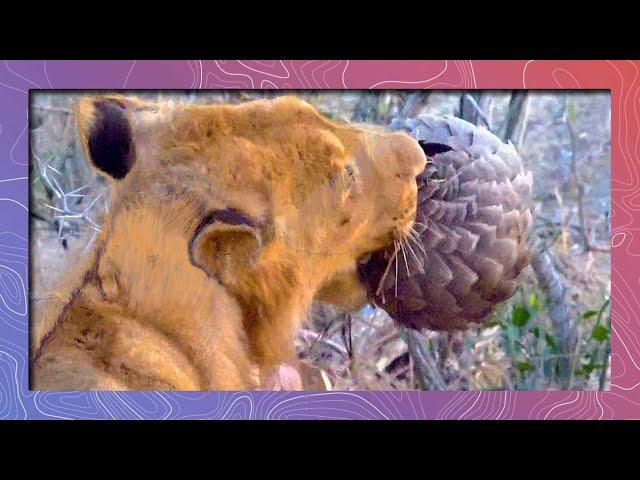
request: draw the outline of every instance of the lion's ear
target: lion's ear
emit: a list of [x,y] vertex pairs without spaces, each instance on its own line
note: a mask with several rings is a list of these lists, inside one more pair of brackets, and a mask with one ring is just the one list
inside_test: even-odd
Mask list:
[[194,265],[204,270],[208,275],[213,276],[226,283],[232,281],[234,276],[239,272],[245,271],[253,262],[263,243],[259,223],[234,209],[228,208],[221,210],[215,210],[205,217],[197,228],[189,244],[190,257]]
[[76,106],[76,116],[78,135],[88,162],[100,173],[108,179],[119,180],[125,177],[134,165],[136,158],[128,108],[126,100],[116,97],[86,97],[79,100]]

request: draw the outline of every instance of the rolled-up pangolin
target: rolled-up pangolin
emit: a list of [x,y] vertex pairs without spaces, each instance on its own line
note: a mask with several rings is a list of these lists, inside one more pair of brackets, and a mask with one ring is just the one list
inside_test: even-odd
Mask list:
[[532,176],[530,171],[526,171],[513,145],[504,143],[487,130],[456,118],[423,115],[413,119],[393,121],[392,128],[404,129],[421,144],[429,160],[426,170],[418,177],[418,204],[413,238],[372,255],[370,259],[359,266],[359,275],[371,298],[400,324],[412,328],[426,328],[434,330],[466,329],[470,323],[481,323],[497,304],[512,296],[518,276],[531,260],[528,239],[532,221],[530,206]]

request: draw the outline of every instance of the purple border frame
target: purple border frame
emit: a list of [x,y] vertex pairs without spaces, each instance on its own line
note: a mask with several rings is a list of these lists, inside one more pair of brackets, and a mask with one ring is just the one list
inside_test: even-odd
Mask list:
[[[640,275],[640,244],[639,240],[640,178],[638,159],[640,144],[640,84],[638,77],[640,62],[614,61],[153,61],[128,61],[2,61],[0,70],[0,419],[409,419],[573,419],[640,418],[640,297],[637,292]],[[395,88],[472,89],[515,88],[546,89],[579,88],[611,89],[612,99],[612,385],[610,392],[277,392],[257,393],[237,392],[172,393],[148,392],[36,392],[28,390],[28,93],[30,89],[120,89],[125,88],[153,89],[286,88],[292,89]]]

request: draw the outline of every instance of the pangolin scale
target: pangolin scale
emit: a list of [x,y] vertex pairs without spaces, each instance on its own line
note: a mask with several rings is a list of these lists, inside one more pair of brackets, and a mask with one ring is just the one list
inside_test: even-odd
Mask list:
[[526,170],[514,146],[503,142],[487,130],[460,119],[421,114],[418,118],[395,121],[391,128],[403,129],[419,142],[428,157],[427,167],[418,178],[418,201],[413,238],[372,255],[370,259],[359,266],[359,275],[372,300],[402,325],[415,329],[450,330],[464,329],[473,323],[482,323],[496,305],[512,296],[520,274],[530,261],[529,237],[532,221],[530,206],[532,187],[532,174]]

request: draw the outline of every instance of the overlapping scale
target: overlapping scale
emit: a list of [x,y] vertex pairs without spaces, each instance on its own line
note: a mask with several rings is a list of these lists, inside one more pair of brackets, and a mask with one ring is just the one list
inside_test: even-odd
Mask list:
[[[526,171],[513,145],[504,143],[485,129],[456,118],[423,115],[398,124],[423,145],[430,162],[418,179],[418,205],[414,229],[416,234],[414,240],[408,240],[394,258],[395,247],[375,253],[370,261],[360,267],[360,276],[376,303],[389,312],[396,321],[411,328],[427,328],[437,330],[465,329],[471,323],[482,322],[497,304],[509,298],[515,289],[518,276],[530,261],[529,236],[532,223],[530,205],[532,186],[532,172]],[[398,262],[388,268],[389,262]]]

